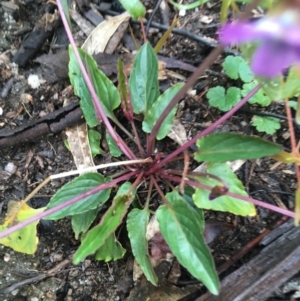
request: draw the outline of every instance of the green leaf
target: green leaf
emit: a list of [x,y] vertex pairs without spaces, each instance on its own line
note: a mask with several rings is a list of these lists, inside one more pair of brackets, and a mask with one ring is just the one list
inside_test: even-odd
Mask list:
[[[179,83],[167,89],[162,95],[161,94],[158,98],[153,104],[152,106],[146,114],[144,120],[142,124],[143,131],[150,134],[152,130],[157,121],[167,106],[178,92],[182,88],[184,84],[183,83]],[[174,106],[163,122],[156,136],[157,140],[160,140],[166,137],[170,130],[173,124],[173,120],[178,106]]]
[[106,131],[106,141],[108,145],[109,151],[110,154],[115,157],[119,157],[122,153],[115,141],[113,140],[110,134]]
[[219,288],[219,282],[217,274],[215,270],[213,259],[203,237],[203,229],[198,225],[204,221],[199,221],[201,215],[197,216],[191,208],[177,192],[167,193],[166,198],[170,203],[168,206],[164,205],[160,206],[156,212],[156,214],[160,229],[163,236],[174,254],[177,258],[180,264],[184,266],[195,278],[204,283],[211,293],[218,294]]
[[231,78],[235,80],[239,78],[244,82],[251,82],[254,78],[254,76],[249,66],[245,60],[241,57],[237,56],[227,56],[222,65],[227,75]]
[[289,106],[296,111],[297,109],[297,105],[298,105],[297,101],[295,101],[291,100],[290,102],[289,100]]
[[230,87],[226,92],[223,86],[217,86],[217,87],[211,88],[206,95],[208,99],[211,106],[216,107],[220,110],[225,112],[230,110],[233,107],[240,101],[241,97],[241,91],[239,88],[235,87]]
[[254,159],[263,157],[267,156],[271,156],[278,153],[282,150],[282,146],[264,140],[260,138],[256,137],[245,136],[233,133],[214,133],[199,139],[197,142],[198,151],[195,156],[195,159],[199,162],[203,161],[208,162],[223,162],[235,160],[240,159]]
[[[61,204],[99,185],[100,184],[110,181],[110,179],[105,177],[100,174],[96,173],[86,173],[76,178],[62,187],[61,189],[57,191],[53,197],[50,200],[49,204],[47,206],[47,210]],[[62,209],[60,211],[53,213],[45,218],[46,219],[56,220],[65,217],[65,216],[78,214],[89,211],[103,205],[109,198],[111,189],[106,189],[89,196],[78,202]]]
[[63,8],[63,11],[67,20],[68,25],[71,31],[72,31],[72,25],[70,17],[69,10],[68,1],[66,0],[61,0],[61,4]]
[[[78,51],[86,69],[91,79],[97,95],[99,99],[102,106],[104,112],[106,116],[114,120],[115,118],[113,111],[115,109],[120,105],[120,97],[117,89],[111,81],[106,76],[103,72],[98,69],[97,64],[93,57],[89,55],[79,48]],[[70,59],[69,64],[69,75],[71,83],[74,89],[75,94],[80,97],[80,105],[81,107],[87,122],[90,127],[94,127],[98,122],[95,115],[95,111],[91,97],[78,64],[75,56],[70,45],[69,50]]]
[[197,228],[199,228],[201,233],[203,234],[204,233],[205,225],[205,220],[203,210],[201,210],[197,207],[195,205],[193,198],[193,194],[195,193],[195,189],[193,187],[187,186],[186,186],[184,191],[184,195],[181,196],[177,190],[174,190],[172,193],[174,198],[178,199],[182,198],[186,203],[189,207],[190,212],[194,217],[196,221],[197,219]]
[[[212,201],[209,198],[210,191],[203,189],[197,188],[196,192],[193,196],[196,206],[203,209],[220,211],[233,213],[234,214],[244,216],[256,216],[255,206],[251,203],[234,198],[226,195],[218,197]],[[207,167],[207,172],[216,175],[227,183],[230,192],[238,194],[238,195],[247,196],[245,189],[242,183],[231,170],[229,166],[225,163],[209,163]],[[217,180],[206,177],[199,177],[198,181],[202,184],[207,185],[213,187],[221,184]]]
[[157,278],[155,274],[149,259],[148,252],[148,244],[146,238],[146,230],[149,219],[149,215],[150,215],[149,211],[145,209],[141,210],[137,209],[132,209],[128,215],[127,220],[127,229],[129,238],[131,243],[133,255],[134,255],[136,260],[146,277],[153,285],[157,285]]
[[129,86],[132,104],[134,113],[139,114],[143,112],[145,115],[159,95],[158,74],[158,62],[155,54],[153,49],[148,41],[141,48],[137,54],[135,58],[129,81]]
[[125,116],[129,121],[133,121],[133,111],[131,102],[128,91],[127,78],[126,74],[124,72],[123,67],[123,63],[120,57],[118,60],[117,68],[118,66],[118,90],[120,94],[121,98],[121,105],[123,112]]
[[287,78],[286,78],[284,86],[283,99],[290,98],[297,96],[300,94],[300,87],[299,83],[300,77],[299,70],[298,66],[294,66],[290,68]]
[[291,98],[300,94],[300,90],[299,83],[300,75],[296,65],[295,66],[290,68],[288,75],[284,81],[283,76],[279,76],[275,78],[270,79],[262,78],[258,78],[258,81],[261,85],[265,93],[274,101],[281,101],[282,99],[286,99]]
[[266,78],[258,77],[257,78],[258,83],[260,84],[262,88],[264,93],[273,101],[282,101],[283,98],[284,100],[283,87],[283,81],[282,77],[278,76],[278,77],[270,79]]
[[234,56],[229,55],[231,56],[227,56],[222,64],[224,70],[227,75],[232,79],[237,80],[239,77],[239,58]]
[[143,4],[138,0],[119,0],[119,1],[125,9],[134,19],[138,19],[145,16],[146,10]]
[[[98,260],[103,260],[107,262],[112,260],[114,261],[123,258],[123,257],[126,252],[126,251],[122,246],[117,240],[115,236],[115,233],[112,233],[105,241],[103,245],[97,250],[95,257]],[[124,182],[120,187],[117,192],[116,197],[119,196],[127,194],[132,184],[129,182]],[[135,188],[131,194],[132,198],[136,194],[136,190]]]
[[169,1],[172,5],[178,9],[183,10],[187,10],[192,9],[198,7],[203,4],[209,1],[210,0],[199,0],[189,4],[179,4],[172,0],[169,0]]
[[94,127],[99,123],[96,117],[94,108],[90,93],[85,82],[73,51],[70,45],[69,50],[69,78],[74,90],[74,94],[80,98],[80,105],[87,123],[90,127]]
[[256,127],[257,130],[271,135],[275,133],[281,127],[280,120],[277,118],[270,117],[264,116],[256,116],[256,115],[252,117],[252,119],[251,124]]
[[104,243],[97,251],[95,257],[98,261],[103,260],[106,262],[113,261],[120,259],[125,255],[126,251],[115,237],[115,233],[113,233],[106,239]]
[[[271,104],[272,100],[271,98],[267,96],[264,92],[264,90],[260,89],[249,99],[249,103],[252,104],[258,104],[262,106],[268,106]],[[249,94],[249,92],[255,88],[258,84],[257,81],[252,81],[254,82],[244,84],[241,93],[243,97],[244,97]]]
[[[116,196],[128,194],[130,187],[131,189],[132,184],[129,182],[124,182],[119,188],[116,194]],[[137,189],[135,187],[131,193],[132,197],[134,198],[136,194]]]
[[103,109],[106,116],[114,120],[115,118],[113,110],[119,107],[121,101],[120,96],[118,90],[110,79],[106,77],[106,76],[102,71],[98,69],[96,61],[90,56],[89,67],[92,61],[95,63],[94,68],[90,68],[92,78],[94,87],[97,95],[101,103]]
[[80,233],[84,233],[88,230],[92,223],[95,219],[99,210],[100,210],[102,206],[101,206],[98,208],[89,210],[89,211],[79,214],[73,215],[71,219],[72,227],[73,230],[75,234],[75,238],[78,239],[80,234]]
[[[9,247],[18,252],[21,252],[27,254],[33,254],[36,252],[38,245],[37,225],[39,221],[36,221],[0,239],[0,244]],[[7,206],[7,213],[4,222],[0,227],[0,232],[9,229],[12,225],[20,223],[44,211],[46,209],[44,208],[35,209],[30,207],[23,201],[18,202],[16,201],[10,201]]]
[[74,264],[78,264],[83,260],[89,255],[93,254],[104,244],[106,239],[112,234],[114,233],[117,228],[121,223],[127,211],[131,201],[131,196],[125,195],[115,197],[111,206],[102,217],[100,224],[96,226],[87,233],[81,244],[81,245],[74,255],[73,260]]
[[[275,4],[279,2],[279,0],[262,0],[264,1],[260,1],[259,5],[263,7],[270,8],[274,7],[274,3]],[[251,0],[234,0],[237,2],[243,3],[243,4],[247,3],[251,3]]]
[[97,131],[93,130],[88,130],[88,134],[89,142],[91,150],[92,156],[94,157],[99,154],[101,153],[100,142],[101,138],[101,134]]

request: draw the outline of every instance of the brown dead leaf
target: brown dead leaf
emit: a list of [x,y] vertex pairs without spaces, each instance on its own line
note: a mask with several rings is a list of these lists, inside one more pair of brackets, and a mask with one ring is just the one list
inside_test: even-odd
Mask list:
[[115,50],[119,44],[125,33],[127,29],[128,25],[128,21],[121,23],[111,38],[108,42],[104,52],[110,54],[112,54]]
[[178,119],[174,119],[173,124],[168,134],[169,139],[170,138],[180,145],[182,145],[188,141],[188,140],[185,129]]
[[67,129],[66,132],[68,139],[69,146],[74,159],[74,161],[78,170],[89,167],[94,166],[93,160],[88,139],[88,137],[87,126],[85,122],[84,124],[79,124],[70,128]]
[[[117,16],[116,16],[104,21],[97,26],[88,37],[84,43],[81,48],[89,54],[96,54],[101,52],[105,52],[105,49],[110,40],[117,30],[122,23],[127,24],[126,27],[127,27],[130,17],[130,15],[126,12],[122,14]],[[115,38],[117,42],[121,39],[125,31],[119,31]],[[119,43],[113,43],[117,45]],[[110,51],[113,49],[110,47]]]
[[158,261],[159,260],[166,257],[167,253],[171,253],[170,247],[168,245],[165,240],[162,236],[161,232],[157,232],[154,236],[149,242],[150,252],[150,254],[153,259]]

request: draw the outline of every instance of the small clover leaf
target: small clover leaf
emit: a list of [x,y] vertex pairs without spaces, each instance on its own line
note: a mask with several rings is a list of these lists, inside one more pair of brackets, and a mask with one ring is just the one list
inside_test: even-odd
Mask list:
[[220,86],[219,86],[211,88],[208,92],[207,96],[210,105],[217,108],[222,111],[228,111],[234,106],[238,103],[241,98],[241,91],[239,88],[235,87],[230,87],[226,92],[224,87]]
[[271,135],[275,133],[281,127],[280,120],[277,118],[262,116],[258,116],[256,115],[252,117],[252,119],[251,124],[256,127],[256,129],[260,132],[264,132]]
[[[266,95],[262,89],[260,89],[257,93],[250,98],[249,103],[252,104],[258,104],[265,107],[270,105],[272,101],[272,99],[268,96]],[[254,82],[244,84],[241,93],[243,97],[244,97],[249,94],[250,91],[254,89],[255,85],[256,87],[258,83],[256,81],[252,81]]]
[[232,79],[236,80],[240,78],[243,82],[248,83],[246,82],[251,82],[254,78],[253,74],[249,66],[245,60],[241,57],[235,56],[227,56],[222,65],[226,74]]

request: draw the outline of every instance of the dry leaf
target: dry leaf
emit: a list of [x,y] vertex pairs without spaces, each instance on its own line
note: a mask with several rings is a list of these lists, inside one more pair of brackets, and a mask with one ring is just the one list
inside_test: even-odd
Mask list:
[[128,24],[129,18],[130,20],[130,15],[126,12],[122,14],[117,16],[116,16],[104,21],[97,26],[88,37],[82,46],[82,49],[91,55],[96,54],[101,52],[105,52],[106,47],[111,38],[117,30],[122,23]]
[[175,141],[177,143],[181,146],[182,145],[188,141],[185,129],[178,119],[174,119],[172,127],[169,132],[168,135],[168,137]]
[[93,160],[89,143],[88,138],[87,126],[85,122],[84,124],[80,124],[67,129],[66,134],[68,138],[69,147],[74,159],[74,161],[78,170],[89,167],[94,166]]

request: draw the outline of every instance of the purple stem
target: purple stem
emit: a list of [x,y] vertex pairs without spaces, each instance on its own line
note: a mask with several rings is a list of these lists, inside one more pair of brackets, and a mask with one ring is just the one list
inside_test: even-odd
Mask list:
[[[290,217],[295,218],[295,213],[290,211],[270,204],[254,199],[250,197],[239,195],[231,192],[227,192],[223,195],[225,195],[238,199],[248,202],[253,203],[253,204],[270,210]],[[184,181],[190,186],[199,188],[211,191],[212,187],[211,187],[207,185],[201,184],[197,182],[189,180]],[[179,183],[181,182],[181,177],[167,175],[165,174],[163,174],[159,175],[163,178],[166,178],[170,180],[175,181]]]
[[98,192],[98,191],[110,188],[112,187],[119,182],[128,180],[129,179],[139,173],[139,171],[133,171],[113,180],[108,183],[104,183],[99,185],[92,189],[73,198],[57,206],[36,215],[28,219],[23,222],[17,224],[1,232],[0,233],[0,239],[30,224],[43,218],[64,208],[78,202],[83,199]]
[[197,135],[187,142],[170,154],[168,155],[149,170],[148,173],[153,173],[159,169],[161,169],[164,165],[168,163],[168,161],[187,149],[192,145],[199,139],[202,137],[207,135],[228,119],[246,103],[247,103],[252,96],[261,88],[258,84],[254,89],[247,94],[238,104],[220,118],[214,123],[210,126]]
[[83,76],[92,98],[93,103],[98,116],[104,123],[109,133],[118,146],[125,155],[130,159],[136,159],[136,157],[121,138],[117,134],[114,130],[103,110],[94,88],[88,75],[86,71],[80,56],[76,45],[71,32],[61,4],[61,0],[56,1],[58,8],[59,12],[65,29],[71,45]]

